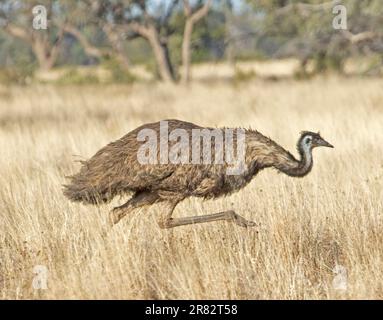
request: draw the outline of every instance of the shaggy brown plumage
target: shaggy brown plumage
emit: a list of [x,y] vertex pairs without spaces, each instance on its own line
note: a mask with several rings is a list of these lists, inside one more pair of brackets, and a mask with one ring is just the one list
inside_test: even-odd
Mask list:
[[[160,142],[159,138],[160,122],[155,122],[138,127],[120,139],[107,145],[101,149],[88,161],[84,161],[80,172],[71,177],[71,183],[64,186],[64,193],[71,201],[78,201],[88,204],[96,204],[111,201],[115,196],[133,192],[132,198],[124,205],[113,210],[111,216],[112,223],[116,223],[130,210],[140,206],[166,201],[169,205],[169,209],[165,218],[159,223],[163,227],[169,227],[186,224],[226,219],[231,219],[241,225],[253,225],[231,211],[213,215],[176,219],[171,218],[172,212],[177,203],[188,197],[193,196],[207,198],[214,198],[233,193],[246,186],[259,171],[268,167],[272,167],[291,176],[301,177],[310,172],[312,165],[312,148],[319,146],[333,147],[316,133],[306,131],[301,133],[297,146],[300,156],[300,160],[295,159],[293,155],[270,139],[255,130],[246,130],[245,151],[246,170],[239,175],[227,175],[228,164],[197,164],[142,164],[138,161],[137,156],[140,146],[145,142],[138,141],[137,136],[142,129],[153,129],[157,134],[159,147]],[[170,132],[175,129],[185,129],[191,137],[192,129],[204,129],[199,126],[191,123],[177,120],[167,120]],[[215,144],[213,139],[211,149],[212,159],[215,160]],[[238,138],[234,130],[234,142]]]

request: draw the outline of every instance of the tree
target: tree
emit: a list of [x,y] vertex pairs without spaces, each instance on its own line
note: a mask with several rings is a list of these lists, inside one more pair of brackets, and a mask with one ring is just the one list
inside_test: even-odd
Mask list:
[[[383,43],[383,31],[381,27],[383,20],[383,3],[379,0],[352,0],[319,2],[314,0],[308,0],[304,2],[291,0],[280,1],[276,0],[255,0],[250,2],[258,12],[262,13],[265,17],[262,23],[264,35],[279,42],[279,48],[276,52],[275,57],[294,56],[300,59],[303,72],[309,59],[314,59],[316,71],[323,71],[329,68],[335,68],[342,73],[345,59],[355,54],[370,52],[381,52]],[[334,28],[333,23],[334,17],[333,8],[341,3],[347,10],[347,30]]]
[[191,56],[191,48],[190,44],[194,26],[197,22],[207,15],[209,8],[211,4],[211,0],[206,0],[205,4],[200,7],[201,8],[196,9],[191,7],[189,0],[183,0],[183,4],[185,19],[185,23],[183,36],[182,47],[182,81],[186,83],[190,81],[191,74],[190,70]]
[[[169,54],[168,41],[172,31],[169,25],[169,21],[179,1],[177,0],[168,1],[168,5],[161,3],[156,7],[151,1],[139,0],[104,0],[100,1],[83,1],[87,7],[93,9],[88,11],[93,13],[97,23],[107,36],[115,53],[116,51],[121,59],[122,45],[123,38],[132,39],[139,37],[144,39],[150,44],[156,63],[159,76],[163,81],[170,82],[174,82],[176,78]],[[96,56],[105,55],[105,50],[99,51],[90,44],[78,28],[72,25],[68,31],[77,38],[88,53]]]
[[138,1],[132,1],[127,11],[128,15],[125,21],[125,26],[128,31],[132,31],[136,33],[147,40],[152,48],[158,69],[159,74],[161,79],[166,82],[174,82],[176,78],[173,66],[170,57],[168,45],[169,37],[171,35],[172,31],[169,25],[169,21],[178,3],[178,0],[171,1],[167,7],[163,5],[153,10],[158,14],[151,14],[149,8],[149,1],[140,0]]
[[[75,37],[82,47],[87,55],[101,60],[106,59],[114,58],[127,70],[131,64],[123,45],[123,39],[121,35],[116,29],[112,19],[104,19],[105,1],[83,1],[68,1],[63,4],[64,9],[62,14],[54,19],[56,25],[63,28],[65,32]],[[91,28],[95,28],[106,36],[109,46],[102,46],[94,44],[89,40],[84,29],[88,29]]]
[[[2,1],[0,8],[1,19],[3,27],[2,29],[9,35],[17,38],[28,44],[31,48],[38,63],[40,69],[45,70],[51,69],[55,64],[59,55],[60,47],[64,37],[64,28],[58,28],[49,24],[46,30],[42,29],[36,30],[32,27],[32,21],[33,17],[32,12],[35,3],[31,1],[16,2],[12,1]],[[40,2],[49,10],[48,15],[52,13],[57,7],[56,1],[45,1]]]
[[128,39],[138,37],[144,38],[150,44],[156,63],[160,79],[166,82],[174,82],[176,78],[173,66],[170,59],[168,44],[169,38],[172,33],[169,23],[169,21],[179,1],[177,0],[168,1],[167,4],[161,3],[156,6],[152,1],[138,0],[127,0],[125,1],[101,1],[98,12],[98,17],[102,20],[104,25],[110,24],[118,34],[124,34]]

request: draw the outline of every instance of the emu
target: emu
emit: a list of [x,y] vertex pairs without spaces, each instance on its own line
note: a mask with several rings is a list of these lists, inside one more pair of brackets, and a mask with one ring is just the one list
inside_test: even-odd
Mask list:
[[[132,194],[131,198],[124,204],[113,209],[108,216],[112,226],[134,209],[162,202],[166,204],[166,209],[161,216],[158,223],[161,228],[168,228],[191,224],[223,220],[231,221],[240,226],[247,227],[255,226],[254,222],[247,220],[232,210],[212,214],[179,218],[171,217],[176,205],[186,198],[192,196],[207,199],[216,198],[230,194],[243,188],[262,170],[266,168],[273,168],[292,177],[303,177],[311,171],[313,164],[312,149],[320,146],[333,148],[333,146],[322,138],[319,133],[303,131],[296,145],[300,156],[299,161],[289,152],[272,140],[255,130],[245,130],[245,145],[244,154],[245,170],[237,175],[226,175],[228,163],[222,163],[176,164],[172,163],[160,164],[143,164],[138,161],[137,155],[142,144],[137,137],[142,129],[150,129],[159,134],[160,129],[160,121],[143,125],[130,132],[120,139],[105,146],[87,161],[82,161],[82,167],[78,173],[70,177],[70,184],[64,186],[64,195],[71,200],[91,204],[109,203],[116,195]],[[167,120],[169,130],[182,129],[191,135],[194,129],[207,129],[194,124],[178,120]],[[213,142],[210,150],[213,154],[217,151]],[[238,135],[234,135],[233,139],[235,143]]]

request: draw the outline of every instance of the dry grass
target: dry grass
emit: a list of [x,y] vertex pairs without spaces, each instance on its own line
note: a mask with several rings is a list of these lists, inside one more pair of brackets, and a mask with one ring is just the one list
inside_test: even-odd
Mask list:
[[[379,80],[326,78],[303,82],[268,82],[256,81],[237,87],[228,84],[194,85],[189,88],[160,86],[63,87],[39,86],[27,88],[0,89],[0,298],[34,298],[144,298],[211,298],[274,299],[383,298],[383,219],[382,215],[383,183],[383,85]],[[191,121],[204,125],[250,126],[258,129],[294,152],[299,130],[320,130],[323,137],[335,145],[335,149],[319,149],[314,152],[315,162],[313,172],[303,179],[294,179],[269,169],[261,172],[248,187],[231,197],[205,202],[192,198],[178,206],[175,214],[179,216],[209,213],[232,208],[245,217],[261,223],[259,233],[223,222],[181,227],[168,231],[160,230],[155,222],[161,206],[140,210],[125,219],[104,239],[102,234],[106,229],[108,207],[88,207],[68,202],[61,193],[64,176],[75,172],[79,166],[74,160],[87,158],[111,140],[116,139],[142,123],[172,117]],[[32,290],[33,269],[34,265],[46,265],[49,271],[48,290]],[[349,274],[347,291],[337,291],[332,286],[334,275],[332,270],[337,263],[344,266]]]

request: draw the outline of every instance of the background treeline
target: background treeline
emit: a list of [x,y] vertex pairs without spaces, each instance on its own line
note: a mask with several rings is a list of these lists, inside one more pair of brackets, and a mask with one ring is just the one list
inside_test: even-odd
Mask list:
[[[132,71],[139,65],[157,79],[168,82],[189,82],[192,77],[192,65],[196,63],[218,61],[234,64],[238,61],[293,57],[299,61],[299,76],[334,70],[342,74],[347,59],[362,57],[367,65],[363,73],[375,75],[381,74],[383,61],[383,0],[305,1],[283,0],[213,0],[113,1],[73,1],[69,0],[13,1],[2,0],[0,4],[0,81],[13,81],[21,83],[31,79],[36,73],[47,72],[55,68],[65,68],[60,81],[96,81],[95,75],[78,72],[77,68],[84,66],[101,66],[110,72],[114,81],[133,81],[137,76]],[[48,30],[36,30],[32,28],[32,8],[37,5],[44,5],[47,10],[48,20]],[[347,30],[337,30],[333,28],[333,7],[339,3],[347,8]]]

